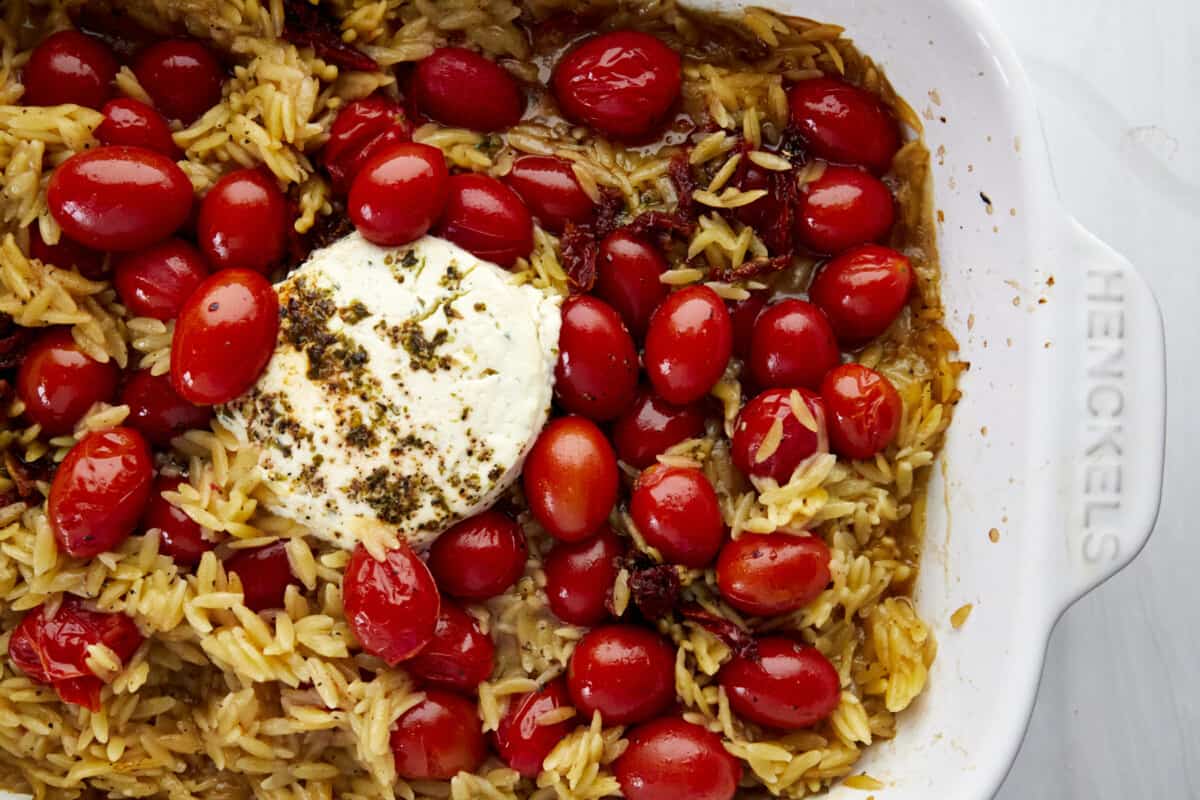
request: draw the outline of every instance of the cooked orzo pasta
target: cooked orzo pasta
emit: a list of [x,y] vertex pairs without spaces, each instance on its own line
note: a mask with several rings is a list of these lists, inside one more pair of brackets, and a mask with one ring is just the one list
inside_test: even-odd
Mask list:
[[904,711],[925,688],[937,645],[910,598],[919,565],[925,482],[957,400],[955,343],[943,326],[921,121],[839,27],[756,8],[726,19],[672,3],[625,0],[9,0],[0,19],[0,396],[6,408],[0,449],[0,787],[47,797],[496,798],[809,797],[843,778],[865,790],[881,785],[855,768],[865,747],[896,735]]

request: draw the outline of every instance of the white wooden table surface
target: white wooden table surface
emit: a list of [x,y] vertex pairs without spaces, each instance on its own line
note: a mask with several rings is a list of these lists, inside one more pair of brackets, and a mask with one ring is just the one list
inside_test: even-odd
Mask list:
[[1027,740],[998,800],[1184,800],[1200,797],[1200,605],[1196,597],[1200,559],[1200,517],[1189,510],[1200,494],[1200,417],[1194,406],[1200,394],[1200,2],[1196,0],[991,0],[990,6],[1013,41],[1034,84],[1059,187],[1066,205],[1085,225],[1131,259],[1151,282],[1164,312],[1168,345],[1168,443],[1164,499],[1156,531],[1147,548],[1129,569],[1080,602],[1064,616],[1054,633],[1037,706]]

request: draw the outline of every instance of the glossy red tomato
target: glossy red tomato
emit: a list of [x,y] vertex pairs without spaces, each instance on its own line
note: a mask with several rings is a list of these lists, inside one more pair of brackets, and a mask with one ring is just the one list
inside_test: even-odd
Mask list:
[[211,407],[194,405],[180,397],[175,391],[167,374],[155,376],[148,369],[131,373],[120,392],[120,403],[129,407],[130,412],[125,424],[140,432],[153,446],[166,447],[174,437],[193,429],[207,428],[212,415]]
[[863,166],[878,174],[889,170],[894,155],[900,147],[900,133],[898,123],[880,100],[869,92],[832,78],[823,77],[800,81],[788,91],[791,122],[804,139],[811,153],[826,160]]
[[751,203],[739,207],[733,210],[734,217],[759,232],[764,238],[764,242],[770,247],[770,243],[766,238],[768,231],[774,227],[786,212],[786,199],[773,189],[773,171],[743,161],[745,168],[737,182],[736,187],[744,191],[765,190],[768,194]]
[[411,658],[433,639],[441,604],[438,588],[427,566],[403,541],[399,546],[388,551],[384,560],[376,560],[360,545],[356,547],[346,568],[343,581],[343,604],[347,622],[365,651],[381,658],[392,666]]
[[657,466],[644,471],[638,478],[630,502],[630,514],[646,542],[659,550],[667,561],[694,568],[704,567],[715,557],[725,538],[725,530],[716,493],[708,479],[698,469]]
[[598,709],[607,725],[627,725],[650,719],[666,710],[675,699],[674,673],[675,649],[652,630],[630,625],[609,625],[592,629],[581,639],[572,655],[568,666],[567,685],[574,704],[587,719]]
[[335,189],[340,194],[345,194],[349,189],[355,176],[369,160],[392,145],[410,141],[412,128],[403,109],[396,101],[381,95],[373,95],[350,103],[339,112],[330,129],[330,136],[322,151],[322,157]]
[[143,643],[143,637],[132,619],[123,614],[103,613],[87,609],[78,597],[66,594],[54,614],[46,614],[46,606],[40,606],[26,613],[10,637],[8,650],[10,660],[35,682],[54,686],[64,702],[81,705],[93,711],[100,710],[100,696],[104,683],[87,667],[88,647],[99,644],[105,645],[125,664]]
[[225,74],[221,64],[210,50],[198,41],[190,39],[167,39],[150,45],[139,54],[133,63],[133,70],[140,84],[151,97],[156,107],[167,117],[178,119],[187,126],[220,101]]
[[564,622],[584,626],[593,626],[605,620],[609,614],[608,606],[613,586],[620,568],[619,562],[626,550],[624,543],[607,524],[595,536],[579,542],[557,542],[545,557],[546,593],[551,611]]
[[827,316],[839,341],[848,348],[862,345],[885,332],[906,305],[914,283],[913,271],[908,259],[897,251],[882,246],[868,244],[852,249],[829,261],[818,272],[809,290],[810,298]]
[[[826,412],[820,397],[805,389],[769,389],[757,396],[742,408],[735,424],[731,453],[735,465],[744,475],[771,479],[782,485],[788,482],[797,466],[815,453],[828,451]],[[794,408],[793,392],[798,397]]]
[[768,291],[752,291],[749,297],[743,300],[729,301],[727,304],[733,328],[734,354],[744,360],[749,357],[753,333],[756,321],[769,299]]
[[182,239],[170,239],[145,249],[123,256],[116,261],[113,282],[121,301],[133,315],[153,318],[165,321],[175,318],[189,296],[209,276],[208,266],[200,252]]
[[531,213],[515,192],[496,179],[485,175],[466,173],[449,177],[446,205],[435,231],[437,235],[450,241],[478,257],[506,268],[511,268],[518,258],[528,257],[533,248],[533,230]]
[[718,676],[719,683],[725,690],[734,713],[751,722],[768,727],[791,730],[809,727],[825,719],[837,708],[840,698],[840,679],[834,666],[817,649],[783,637],[766,637],[758,641],[758,660],[737,655],[723,667]]
[[28,106],[51,106],[65,104],[75,104],[98,109],[112,96],[114,79],[118,70],[116,58],[110,48],[99,39],[71,30],[63,30],[46,37],[34,49],[22,72],[21,80],[25,90],[20,102]]
[[461,47],[441,47],[418,63],[413,77],[412,92],[418,108],[430,117],[446,125],[486,132],[507,129],[521,120],[525,107],[525,98],[515,78],[494,62],[475,52]]
[[828,320],[818,307],[806,301],[788,298],[765,308],[758,316],[752,335],[748,365],[750,376],[759,388],[782,388],[801,387],[816,390],[827,373],[841,362],[837,339]]
[[691,286],[671,294],[652,315],[646,337],[644,357],[645,367],[653,387],[666,401],[679,405],[695,402],[706,395],[722,375],[732,352],[732,321],[721,298],[708,286]]
[[358,231],[371,242],[384,246],[397,246],[414,241],[425,235],[445,209],[448,193],[448,173],[442,152],[432,146],[416,143],[404,143],[391,146],[376,154],[362,166],[352,183],[348,203],[350,217]]
[[127,426],[86,433],[62,461],[54,477],[48,499],[47,516],[60,548],[73,557],[85,560],[115,548],[132,533],[142,513],[150,494],[154,465],[150,448],[139,433]]
[[199,563],[204,553],[215,548],[216,542],[205,539],[201,526],[193,520],[182,510],[162,497],[163,492],[176,491],[180,484],[187,484],[186,480],[179,477],[159,476],[154,482],[150,496],[141,519],[141,527],[145,532],[156,528],[159,532],[159,551],[182,566],[194,566]]
[[490,678],[494,665],[495,648],[491,638],[480,631],[474,619],[456,605],[443,601],[432,638],[413,658],[406,662],[405,669],[425,684],[468,694],[474,693],[478,684]]
[[594,534],[607,519],[617,497],[618,473],[615,456],[607,439],[595,424],[577,415],[553,419],[543,430],[526,459],[522,477],[527,502],[532,515],[555,538],[568,542],[579,541]]
[[55,169],[47,186],[47,206],[65,234],[75,241],[97,250],[126,251],[141,249],[170,236],[184,223],[190,212],[193,196],[190,181],[175,162],[158,152],[139,147],[114,146],[98,148],[72,156]]
[[279,319],[278,297],[269,282],[260,273],[243,269],[225,269],[209,277],[191,295],[178,316],[170,357],[172,386],[179,396],[194,404],[212,405],[231,401],[250,388],[266,366],[274,350]]
[[565,681],[560,678],[535,691],[512,700],[495,733],[495,748],[502,760],[510,767],[528,778],[535,778],[541,770],[545,758],[556,745],[571,732],[577,720],[570,719],[547,725],[538,721],[547,713],[572,706]]
[[287,586],[299,583],[291,569],[285,541],[280,540],[261,547],[235,550],[223,561],[226,573],[237,574],[243,586],[244,604],[254,612],[284,607]]
[[158,152],[172,159],[180,158],[181,152],[174,142],[170,128],[165,118],[152,107],[132,98],[117,98],[106,103],[102,109],[103,119],[93,132],[96,139],[104,145],[122,145],[142,147]]
[[460,772],[475,772],[486,757],[486,745],[475,703],[460,696],[446,691],[432,689],[426,691],[424,700],[404,713],[395,723],[390,740],[397,772],[401,777],[411,780],[448,780]]
[[641,470],[656,463],[656,457],[674,445],[687,439],[700,436],[704,432],[705,412],[701,402],[678,407],[668,403],[649,389],[642,389],[632,405],[613,422],[612,437],[618,459]]
[[565,300],[562,310],[562,325],[559,340],[559,358],[556,366],[554,392],[559,404],[567,411],[599,421],[612,419],[630,406],[636,393],[638,376],[638,359],[633,340],[615,309],[592,296],[578,295]]
[[865,366],[853,363],[840,366],[826,376],[821,388],[821,394],[828,412],[829,438],[833,451],[845,457],[855,459],[867,459],[886,448],[894,439],[899,430],[903,413],[903,404],[897,391],[885,376]]
[[552,87],[560,108],[569,119],[586,124],[606,136],[618,139],[641,139],[657,130],[666,120],[680,93],[681,81],[681,60],[677,53],[654,36],[636,31],[619,31],[599,35],[584,42],[566,54],[555,67],[552,78]]
[[287,201],[274,179],[259,169],[242,169],[224,176],[208,192],[201,203],[197,224],[197,239],[207,258],[217,269],[232,268],[250,269],[265,273],[282,259],[286,251],[290,224]]
[[577,179],[570,162],[560,158],[548,156],[526,155],[516,158],[511,170],[504,180],[521,198],[544,228],[560,234],[568,222],[579,224],[591,219],[595,210],[594,204]]
[[860,169],[828,164],[820,178],[802,187],[796,213],[796,231],[801,244],[816,252],[827,254],[838,253],[856,245],[877,241],[886,236],[894,221],[894,202],[889,189],[881,180]]
[[49,245],[43,240],[37,225],[32,225],[30,229],[30,256],[43,262],[64,269],[75,269],[86,278],[93,280],[101,280],[107,278],[110,270],[105,254],[83,246],[63,235],[55,245]]
[[78,421],[94,403],[111,400],[116,393],[120,372],[115,362],[100,363],[87,355],[75,344],[70,328],[54,327],[39,335],[27,351],[18,371],[16,385],[17,395],[25,407],[25,415],[33,422],[40,425],[45,434],[52,437],[70,433]]
[[525,537],[520,525],[505,514],[495,511],[485,511],[458,523],[436,539],[429,552],[428,565],[442,591],[455,597],[473,600],[485,600],[503,593],[522,576],[528,555]]
[[601,243],[597,260],[596,282],[593,291],[616,309],[633,335],[639,339],[645,335],[652,314],[669,293],[668,287],[660,281],[660,276],[668,267],[666,260],[654,245],[625,231],[618,230],[605,238]]
[[720,738],[714,733],[676,717],[665,717],[638,726],[629,733],[629,746],[612,766],[626,800],[661,800],[668,798],[695,800],[731,800],[736,794],[742,771],[739,761],[725,750]]
[[786,613],[806,606],[820,595],[830,581],[830,551],[823,541],[815,536],[800,536],[787,533],[766,534],[744,534],[740,539],[727,542],[722,548],[716,566],[717,583],[722,595],[734,608],[747,614],[766,616]]

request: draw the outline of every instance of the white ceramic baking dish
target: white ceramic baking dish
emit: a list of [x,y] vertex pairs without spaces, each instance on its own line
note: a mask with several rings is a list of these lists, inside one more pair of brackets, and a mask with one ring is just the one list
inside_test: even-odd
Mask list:
[[[781,11],[842,24],[861,49],[882,65],[895,87],[923,116],[933,163],[935,205],[945,217],[938,230],[947,321],[971,367],[961,383],[964,393],[930,487],[926,548],[916,600],[923,616],[934,626],[940,647],[928,690],[901,720],[898,738],[871,749],[860,766],[887,787],[871,793],[881,800],[981,800],[994,796],[1016,755],[1033,706],[1050,630],[1068,605],[1125,566],[1146,543],[1159,505],[1163,460],[1165,408],[1164,338],[1159,310],[1145,282],[1129,263],[1077,224],[1059,203],[1029,86],[1009,44],[977,0],[777,0],[765,3]],[[975,608],[961,631],[950,626],[951,613],[969,602]],[[834,800],[863,800],[864,792],[842,788],[831,793]],[[735,8],[740,4],[717,0],[712,7]]]

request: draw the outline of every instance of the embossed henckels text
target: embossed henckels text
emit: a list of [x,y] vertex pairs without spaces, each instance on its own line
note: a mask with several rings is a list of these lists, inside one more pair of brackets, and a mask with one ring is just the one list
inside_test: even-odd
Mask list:
[[1126,408],[1126,355],[1125,276],[1119,270],[1091,269],[1086,276],[1087,342],[1085,389],[1085,434],[1083,457],[1082,519],[1083,523],[1082,555],[1088,563],[1100,563],[1115,560],[1120,556],[1120,539],[1114,528],[1121,510],[1125,440],[1124,416]]

